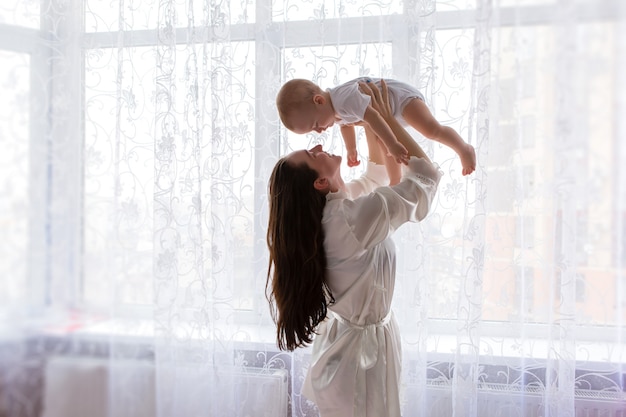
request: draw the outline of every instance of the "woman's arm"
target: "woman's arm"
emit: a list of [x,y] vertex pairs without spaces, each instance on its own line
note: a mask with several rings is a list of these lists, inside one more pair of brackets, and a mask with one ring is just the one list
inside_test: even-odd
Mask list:
[[364,114],[363,119],[367,124],[381,140],[385,146],[389,154],[395,158],[397,163],[407,163],[409,156],[403,144],[396,139],[395,133],[387,121],[380,112],[371,105],[368,105]]
[[[381,81],[382,92],[372,83],[359,83],[363,92],[371,97],[371,105],[384,116],[397,138],[406,148],[409,152],[409,156],[423,159],[423,163],[411,161],[406,171],[414,171],[419,177],[427,179],[427,183],[432,180],[435,190],[441,174],[433,164],[422,149],[397,120],[393,117],[389,103],[387,86],[383,79]],[[353,199],[367,194],[379,186],[386,185],[388,181],[382,160],[382,156],[379,153],[375,161],[368,161],[368,172],[362,177],[345,184],[350,196]],[[368,139],[368,146],[370,150],[375,149],[375,141],[377,140],[372,134]],[[408,185],[402,185],[397,190],[401,190]],[[385,172],[385,182],[381,181]],[[414,169],[419,165],[422,167],[418,170]],[[377,163],[372,166],[372,162]],[[370,173],[370,167],[373,171]],[[375,176],[371,175],[376,172]]]
[[381,79],[381,83],[382,93],[374,83],[370,83],[360,82],[359,84],[363,93],[370,95],[372,99],[370,104],[381,116],[384,119],[396,138],[408,151],[409,156],[414,156],[425,159],[429,162],[431,162],[427,155],[415,140],[409,134],[392,114],[391,107],[389,102],[388,91],[385,81]]
[[399,141],[403,142],[411,157],[408,163],[402,180],[399,184],[389,187],[380,187],[370,194],[346,204],[345,212],[355,238],[365,248],[376,244],[390,236],[398,227],[407,222],[417,222],[423,220],[431,209],[441,175],[440,171],[430,160],[421,148],[391,114],[386,84],[381,82],[382,92],[374,86],[368,85],[364,86],[365,93],[371,95],[373,105],[382,109],[381,114],[385,116]]
[[424,158],[411,157],[404,176],[401,182],[396,185],[376,188],[373,192],[355,200],[344,203],[344,212],[348,223],[355,239],[360,243],[363,248],[367,248],[377,244],[388,237],[403,224],[410,222],[418,222],[424,219],[431,209],[434,200],[441,174],[434,165]]

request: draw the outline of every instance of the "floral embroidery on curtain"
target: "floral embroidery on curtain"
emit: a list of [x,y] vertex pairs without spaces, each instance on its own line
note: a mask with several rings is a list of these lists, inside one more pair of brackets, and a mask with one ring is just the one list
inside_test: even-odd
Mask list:
[[[619,1],[493,0],[328,1],[252,0],[232,2],[189,0],[6,0],[0,7],[0,50],[4,110],[0,112],[1,270],[0,414],[10,416],[131,416],[227,415],[318,416],[316,406],[300,394],[310,351],[278,352],[265,296],[267,180],[275,160],[289,151],[321,143],[338,154],[344,152],[338,129],[298,136],[281,127],[273,100],[282,83],[292,78],[310,78],[325,89],[359,76],[397,78],[418,86],[438,120],[453,127],[477,149],[477,172],[463,178],[455,153],[411,131],[445,172],[432,213],[423,224],[404,226],[397,235],[398,271],[394,308],[403,336],[404,416],[483,416],[487,415],[584,416],[593,411],[616,415],[625,409],[626,231],[626,62],[626,6]],[[358,177],[364,167],[343,168],[346,178]],[[359,137],[360,154],[366,155],[364,137]]]

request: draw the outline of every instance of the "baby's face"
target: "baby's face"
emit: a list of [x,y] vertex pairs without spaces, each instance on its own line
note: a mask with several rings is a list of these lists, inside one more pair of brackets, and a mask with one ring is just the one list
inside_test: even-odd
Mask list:
[[314,123],[313,130],[320,133],[333,126],[335,122],[335,115],[333,110],[331,106],[323,106],[318,109]]
[[305,134],[314,131],[320,133],[333,126],[335,119],[335,115],[332,106],[327,102],[323,104],[316,104],[306,111],[301,111],[296,113],[292,116],[293,132],[299,134]]

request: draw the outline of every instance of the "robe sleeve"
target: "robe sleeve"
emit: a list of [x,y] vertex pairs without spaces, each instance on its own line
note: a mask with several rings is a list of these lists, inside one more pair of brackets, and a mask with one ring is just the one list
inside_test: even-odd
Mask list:
[[423,158],[411,157],[408,165],[404,170],[402,179],[397,185],[379,187],[369,194],[353,201],[346,217],[354,236],[364,249],[375,245],[389,237],[398,227],[407,222],[418,222],[425,218],[430,210],[442,173],[436,164],[430,163]]
[[378,187],[387,185],[389,181],[385,166],[383,165],[368,161],[366,170],[361,177],[355,179],[347,183],[346,184],[346,189],[349,197],[352,199],[368,194]]

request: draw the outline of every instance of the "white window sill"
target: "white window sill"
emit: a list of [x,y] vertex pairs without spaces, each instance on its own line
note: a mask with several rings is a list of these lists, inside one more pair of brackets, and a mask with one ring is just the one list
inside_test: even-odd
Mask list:
[[[519,364],[519,360],[528,360],[539,363],[551,359],[567,357],[566,349],[575,349],[575,360],[582,365],[592,363],[607,366],[618,363],[626,365],[626,344],[607,341],[590,340],[562,341],[538,337],[480,336],[480,351],[475,353],[468,343],[460,343],[457,335],[431,332],[427,335],[426,349],[429,361],[455,361],[458,356],[472,357],[477,354],[490,364],[496,365]],[[151,344],[156,336],[154,322],[150,320],[96,320],[94,321],[47,327],[45,333],[52,336],[62,336],[71,334],[73,338],[109,342],[113,340]],[[219,324],[207,331],[218,333],[236,349],[247,350],[276,350],[275,337],[275,327],[268,325],[261,326],[247,325]],[[404,355],[411,357],[416,348],[417,335],[402,331]],[[180,329],[179,337],[200,340],[210,338],[205,330],[201,336],[190,327]]]

